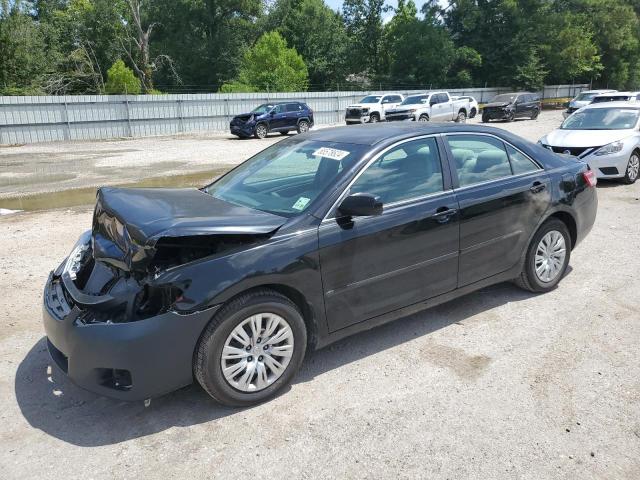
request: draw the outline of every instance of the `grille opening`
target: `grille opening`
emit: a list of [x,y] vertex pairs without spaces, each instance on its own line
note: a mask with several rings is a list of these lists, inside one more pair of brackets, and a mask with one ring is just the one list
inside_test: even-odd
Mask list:
[[620,173],[616,167],[602,167],[598,169],[605,175],[615,175]]
[[132,377],[130,371],[122,369],[97,368],[96,370],[98,377],[98,383],[102,386],[116,390],[127,391],[131,389],[133,385],[132,382]]

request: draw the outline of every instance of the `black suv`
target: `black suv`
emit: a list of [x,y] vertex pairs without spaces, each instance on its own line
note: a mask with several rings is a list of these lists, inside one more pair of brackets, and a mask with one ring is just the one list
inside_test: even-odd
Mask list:
[[483,107],[482,112],[482,122],[488,122],[495,119],[512,121],[516,118],[527,118],[536,119],[540,112],[541,107],[539,94],[527,92],[517,92],[497,95],[492,101]]
[[301,102],[279,102],[263,104],[248,113],[235,116],[230,123],[230,129],[232,134],[242,138],[253,136],[257,138],[265,138],[269,132],[278,132],[285,136],[290,130],[295,130],[299,133],[303,133],[309,130],[313,126],[314,122],[313,112],[309,106]]

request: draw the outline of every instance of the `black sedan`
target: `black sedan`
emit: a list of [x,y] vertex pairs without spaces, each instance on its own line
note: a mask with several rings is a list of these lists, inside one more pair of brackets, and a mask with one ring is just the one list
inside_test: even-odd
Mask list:
[[560,156],[496,128],[462,125],[382,124],[327,129],[286,139],[262,151],[203,189],[135,189],[101,188],[98,193],[92,226],[47,281],[44,297],[44,323],[51,357],[73,382],[89,390],[123,400],[149,399],[191,383],[194,378],[220,403],[237,406],[250,405],[272,397],[292,380],[307,351],[497,282],[512,281],[531,292],[545,292],[555,287],[566,271],[571,252],[591,229],[598,209],[594,174],[583,161]]

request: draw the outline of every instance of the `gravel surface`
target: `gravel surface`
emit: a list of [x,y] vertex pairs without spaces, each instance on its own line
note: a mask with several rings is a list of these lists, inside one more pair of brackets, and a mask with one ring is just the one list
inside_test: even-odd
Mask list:
[[[538,479],[640,479],[640,310],[637,299],[640,288],[640,182],[633,186],[601,182],[599,188],[599,214],[593,231],[573,253],[570,270],[557,289],[543,296],[526,293],[509,284],[497,285],[349,339],[308,356],[291,389],[271,402],[247,410],[220,408],[196,385],[154,400],[149,408],[102,398],[78,389],[49,366],[41,322],[41,291],[49,270],[57,265],[91,221],[89,207],[10,215],[0,219],[0,316],[4,328],[0,332],[0,477],[9,479],[40,478],[161,478],[328,478],[415,479],[419,478]],[[560,122],[556,111],[535,121],[500,125],[535,140]],[[178,142],[196,151],[206,141],[182,139],[161,141]]]

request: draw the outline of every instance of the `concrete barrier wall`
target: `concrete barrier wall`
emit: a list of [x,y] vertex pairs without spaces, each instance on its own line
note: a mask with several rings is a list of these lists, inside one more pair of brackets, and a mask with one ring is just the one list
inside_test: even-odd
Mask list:
[[[18,144],[55,141],[112,139],[122,137],[139,137],[187,133],[220,132],[228,131],[228,123],[234,115],[250,111],[261,103],[282,100],[297,100],[305,102],[314,110],[316,125],[334,124],[343,122],[345,108],[368,94],[388,93],[375,91],[343,92],[241,93],[229,94],[108,95],[64,96],[0,96],[0,144]],[[507,92],[509,88],[489,88],[449,89],[451,95],[472,95],[481,103],[487,102],[497,94]],[[545,87],[541,94],[545,98],[557,98],[572,97],[589,85],[559,85]],[[403,94],[421,93],[425,90],[399,90]]]

